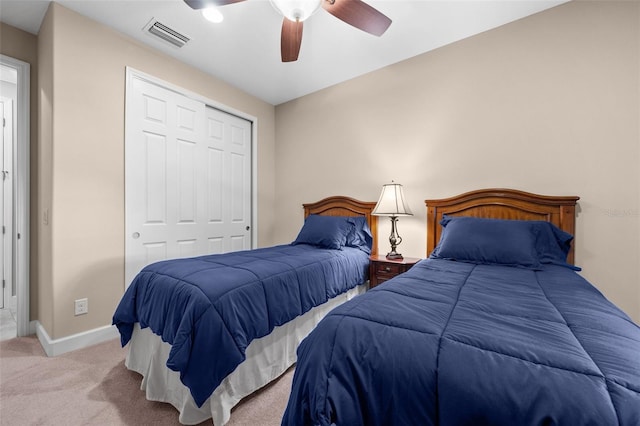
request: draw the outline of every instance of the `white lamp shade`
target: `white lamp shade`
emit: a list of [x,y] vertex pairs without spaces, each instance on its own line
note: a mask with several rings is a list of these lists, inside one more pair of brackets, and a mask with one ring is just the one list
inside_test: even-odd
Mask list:
[[303,21],[313,14],[318,9],[321,4],[321,0],[271,0],[272,5],[285,17],[291,21],[295,22],[298,21]]
[[408,216],[413,215],[404,197],[402,185],[394,183],[382,185],[383,187],[379,200],[372,213],[373,215],[380,216]]

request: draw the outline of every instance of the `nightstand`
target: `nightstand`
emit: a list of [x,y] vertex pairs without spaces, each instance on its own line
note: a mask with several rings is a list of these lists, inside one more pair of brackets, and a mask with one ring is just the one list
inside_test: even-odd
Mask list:
[[392,260],[387,259],[385,255],[378,255],[370,257],[370,289],[398,275],[407,271],[421,259],[419,258],[412,258],[406,257],[402,259]]

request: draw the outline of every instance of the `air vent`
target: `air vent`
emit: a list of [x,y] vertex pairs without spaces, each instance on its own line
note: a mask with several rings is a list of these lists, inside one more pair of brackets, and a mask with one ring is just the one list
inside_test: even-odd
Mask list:
[[184,46],[190,39],[190,38],[167,26],[153,19],[144,27],[144,30],[153,35],[179,48]]

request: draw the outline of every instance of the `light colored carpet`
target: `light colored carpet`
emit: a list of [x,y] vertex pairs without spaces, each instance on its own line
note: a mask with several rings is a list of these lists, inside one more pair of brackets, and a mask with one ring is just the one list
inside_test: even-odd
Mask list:
[[[123,364],[127,348],[121,348],[118,339],[55,357],[47,357],[35,336],[0,341],[0,425],[63,425],[67,426],[88,425],[179,425],[177,411],[169,404],[147,401],[140,387],[142,376],[127,369]],[[229,426],[244,426],[255,425],[264,426],[279,425],[288,399],[293,373],[293,367],[276,381],[243,400],[232,412]]]

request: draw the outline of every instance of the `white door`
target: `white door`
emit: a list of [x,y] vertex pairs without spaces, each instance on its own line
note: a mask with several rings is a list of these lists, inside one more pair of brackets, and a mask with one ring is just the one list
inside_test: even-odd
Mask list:
[[206,182],[206,209],[208,248],[208,253],[218,253],[251,249],[251,235],[250,231],[251,217],[251,123],[246,120],[211,107],[206,107],[206,143],[207,147]]
[[125,265],[125,286],[129,285],[137,273],[147,264],[161,260],[250,248],[251,198],[251,124],[246,120],[206,107],[204,103],[137,77],[131,77],[127,92],[125,159],[126,186]]
[[1,98],[0,103],[0,117],[2,128],[0,139],[0,225],[0,277],[2,288],[0,299],[0,307],[16,310],[16,294],[13,282],[13,242],[12,238],[13,232],[13,193],[12,189],[13,173],[13,103],[10,98]]
[[[4,278],[4,256],[5,250],[4,246],[5,236],[4,227],[3,227],[0,240],[0,278],[2,281],[2,291],[0,291],[0,308],[5,308],[5,300],[7,296],[6,282]],[[0,118],[2,121],[2,129],[0,137],[0,167],[4,168],[4,158],[5,134],[6,124],[4,100],[0,101]],[[1,171],[0,181],[0,226],[3,226],[4,223],[4,171]]]

